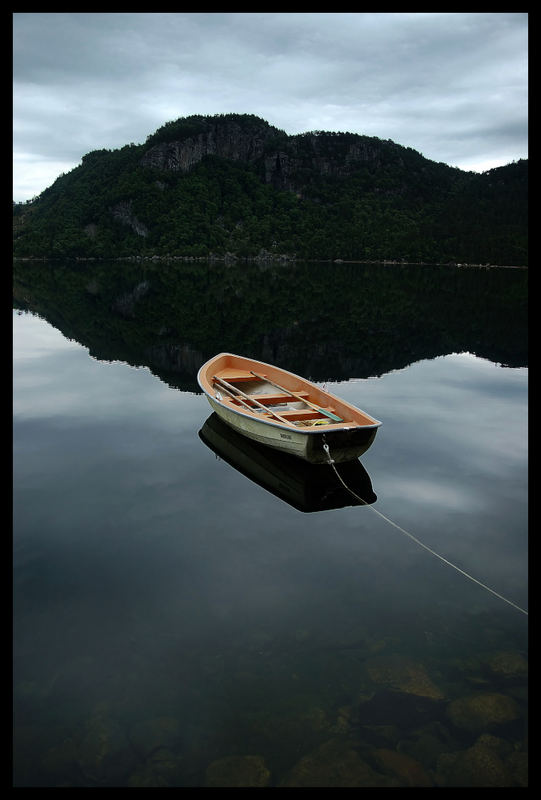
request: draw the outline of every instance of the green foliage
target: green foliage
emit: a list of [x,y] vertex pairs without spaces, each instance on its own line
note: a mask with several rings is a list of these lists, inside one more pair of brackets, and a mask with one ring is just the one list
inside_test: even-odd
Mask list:
[[[14,255],[21,257],[62,257],[97,258],[137,256],[223,256],[228,253],[252,259],[262,252],[306,259],[385,260],[511,264],[527,265],[527,201],[528,161],[521,161],[478,175],[432,162],[415,151],[385,140],[348,133],[313,132],[291,137],[252,115],[217,115],[213,117],[193,116],[167,123],[141,145],[130,144],[118,150],[98,150],[85,155],[80,166],[57,179],[41,196],[26,204],[14,204]],[[141,165],[142,156],[155,144],[182,140],[216,128],[223,123],[262,140],[264,156],[249,163],[207,155],[187,172],[158,169]],[[266,182],[268,166],[276,158],[277,171],[271,182]],[[278,169],[282,159],[287,159],[287,181]]]
[[276,134],[285,138],[287,134],[271,126],[264,120],[254,115],[244,114],[219,114],[211,116],[194,115],[168,122],[152,134],[147,137],[146,144],[151,145],[163,142],[179,142],[207,131],[212,127],[225,122],[233,122],[242,129],[251,129],[258,128],[276,132]]

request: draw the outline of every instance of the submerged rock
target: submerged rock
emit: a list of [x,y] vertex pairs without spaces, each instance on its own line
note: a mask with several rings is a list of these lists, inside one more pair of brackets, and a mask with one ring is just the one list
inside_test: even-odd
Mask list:
[[382,689],[358,705],[354,721],[365,730],[373,730],[374,726],[394,727],[404,731],[410,731],[415,728],[435,720],[443,711],[443,704],[430,698],[404,692]]
[[363,743],[377,747],[396,747],[402,736],[402,730],[395,725],[391,724],[365,724],[360,730],[360,737]]
[[351,706],[341,706],[338,710],[335,723],[331,728],[332,731],[338,734],[348,734],[352,725],[352,718],[353,710]]
[[513,752],[506,760],[505,764],[513,777],[517,786],[522,787],[528,787],[528,752]]
[[[281,776],[300,756],[299,746],[302,742],[302,753],[309,752],[330,738],[336,731],[331,719],[324,709],[315,706],[293,710],[289,713],[283,713],[278,709],[270,715],[268,710],[250,717],[243,734],[244,741],[252,741],[252,752],[261,753],[272,753],[273,771]],[[347,717],[342,722],[347,726]]]
[[175,749],[178,745],[180,741],[180,723],[176,718],[163,716],[142,721],[136,724],[130,731],[129,737],[132,744],[139,756],[145,758],[158,749],[161,748]]
[[52,747],[47,751],[42,760],[42,765],[45,770],[53,776],[63,775],[63,776],[76,774],[78,755],[77,747],[73,738],[69,737]]
[[496,750],[486,743],[478,740],[473,746],[466,750],[456,754],[447,754],[438,760],[437,780],[439,786],[454,787],[462,786],[475,788],[488,787],[496,788],[517,786],[517,783],[511,771],[506,765]]
[[173,787],[178,786],[178,778],[182,773],[182,763],[178,756],[166,749],[159,749],[143,764],[138,767],[131,775],[128,782],[128,787],[142,787],[146,788],[157,787]]
[[375,683],[391,689],[410,694],[435,700],[440,700],[444,698],[444,694],[435,684],[429,676],[423,664],[408,657],[397,654],[393,654],[386,656],[377,656],[370,659],[366,662],[366,669],[371,680]]
[[88,722],[81,740],[78,746],[77,761],[82,772],[89,781],[102,786],[122,784],[124,780],[135,764],[135,756],[132,749],[122,728],[108,713],[105,707],[100,706]]
[[266,766],[263,757],[256,755],[249,755],[245,756],[231,756],[222,758],[212,762],[206,770],[205,781],[205,787],[221,788],[263,787],[268,785],[270,780],[270,772]]
[[364,760],[360,756],[354,748],[353,743],[348,740],[333,739],[318,747],[315,751],[300,759],[289,772],[280,784],[281,787],[361,788],[393,786],[399,786],[400,782],[396,779],[382,774],[376,771]]
[[516,679],[525,678],[528,673],[528,660],[518,653],[513,651],[499,651],[490,656],[487,660],[487,665],[489,669],[494,675],[507,679]]
[[434,786],[434,782],[422,765],[417,761],[408,755],[386,748],[379,748],[372,751],[371,755],[375,761],[384,771],[396,776],[404,785],[412,787],[427,787]]
[[412,731],[409,737],[401,740],[396,747],[399,751],[410,756],[422,764],[427,768],[431,769],[435,768],[439,756],[459,749],[459,745],[444,725],[438,721],[434,721],[416,730]]
[[500,693],[478,693],[472,696],[459,698],[451,702],[446,710],[447,717],[457,728],[471,732],[489,731],[501,725],[515,721],[520,717],[518,705],[511,697]]

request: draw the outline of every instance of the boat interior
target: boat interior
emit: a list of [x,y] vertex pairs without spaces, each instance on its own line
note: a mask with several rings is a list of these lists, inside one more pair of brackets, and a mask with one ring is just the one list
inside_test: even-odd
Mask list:
[[[296,427],[309,427],[325,425],[342,426],[346,424],[358,424],[358,421],[349,420],[340,415],[332,405],[319,405],[306,390],[294,391],[278,385],[264,374],[257,374],[253,371],[241,369],[235,366],[229,366],[218,370],[212,377],[215,391],[219,391],[221,395],[218,399],[235,408],[247,410],[270,420],[275,419]],[[317,405],[315,409],[311,404]]]

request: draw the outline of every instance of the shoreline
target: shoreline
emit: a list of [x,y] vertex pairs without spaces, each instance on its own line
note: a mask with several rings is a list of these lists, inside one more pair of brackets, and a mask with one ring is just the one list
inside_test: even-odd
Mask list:
[[444,266],[456,268],[499,269],[511,269],[528,270],[528,265],[505,265],[501,264],[458,262],[413,262],[387,259],[383,260],[315,259],[308,259],[283,256],[238,257],[230,254],[222,256],[211,255],[207,256],[160,256],[156,255],[148,256],[80,257],[75,256],[58,258],[46,257],[13,257],[13,262],[55,262],[59,261],[79,263],[116,261],[139,262],[151,262],[155,263],[177,261],[191,263],[219,262],[230,263],[307,263],[350,264],[396,266]]

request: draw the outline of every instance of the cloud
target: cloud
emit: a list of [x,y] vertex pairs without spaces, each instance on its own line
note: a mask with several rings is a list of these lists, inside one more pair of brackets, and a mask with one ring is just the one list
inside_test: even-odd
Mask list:
[[527,13],[282,13],[15,13],[14,18],[14,103],[15,199],[25,199],[31,182],[28,172],[23,179],[18,166],[33,157],[38,164],[32,193],[38,193],[55,179],[55,163],[76,165],[88,150],[142,142],[163,123],[189,114],[253,113],[291,134],[317,129],[355,132],[393,140],[422,152],[428,158],[458,166],[485,163],[504,163],[527,156]]

